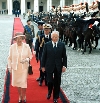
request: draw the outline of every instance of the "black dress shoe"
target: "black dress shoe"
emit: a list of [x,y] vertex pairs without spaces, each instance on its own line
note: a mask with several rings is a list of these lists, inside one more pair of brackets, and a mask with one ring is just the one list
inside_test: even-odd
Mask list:
[[52,102],[57,103],[58,102],[57,99],[53,99],[55,100]]
[[39,82],[39,86],[42,86],[42,84],[43,83]]
[[50,99],[51,95],[49,93],[47,96],[47,99]]
[[19,100],[18,103],[22,103],[22,100]]
[[37,78],[36,81],[40,81],[40,78]]

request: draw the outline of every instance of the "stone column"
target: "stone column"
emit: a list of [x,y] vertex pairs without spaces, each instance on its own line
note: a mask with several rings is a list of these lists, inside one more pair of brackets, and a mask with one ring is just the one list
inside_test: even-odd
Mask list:
[[52,0],[47,0],[47,12],[49,12],[52,8]]
[[73,4],[76,4],[77,3],[76,0],[73,0]]
[[60,0],[60,4],[61,8],[65,6],[65,0]]
[[88,1],[89,6],[91,4],[92,4],[93,1],[89,0]]
[[65,0],[62,0],[62,7],[66,6],[65,5]]
[[90,1],[92,0],[88,0],[86,1],[90,6]]
[[81,1],[79,0],[77,0],[77,4],[80,4]]
[[24,12],[25,14],[25,0],[21,0],[21,14],[22,16]]
[[39,0],[34,0],[34,12],[39,12]]
[[12,0],[7,0],[8,11],[8,15],[12,15]]
[[60,5],[62,9],[62,0],[60,0]]
[[84,0],[83,0],[81,1],[80,2],[80,3],[84,3]]
[[47,12],[49,12],[49,0],[47,0]]
[[52,8],[52,0],[50,0],[49,10],[53,9]]

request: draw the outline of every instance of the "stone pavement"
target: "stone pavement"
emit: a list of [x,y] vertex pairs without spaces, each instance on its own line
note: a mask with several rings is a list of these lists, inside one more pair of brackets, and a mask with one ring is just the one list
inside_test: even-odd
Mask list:
[[71,50],[72,49],[67,47],[68,64],[68,68],[66,72],[64,74],[63,72],[62,79],[62,84],[61,86],[63,89],[68,98],[71,102],[72,103],[100,103],[100,50],[95,50],[90,54],[85,53],[85,55],[83,55],[79,52]]
[[5,73],[6,73],[7,59],[9,48],[11,41],[10,43],[12,35],[13,23],[13,17],[11,16],[4,15],[6,16],[2,15],[0,15],[0,103],[1,103],[2,96],[3,92],[4,82]]
[[[100,103],[100,49],[99,51],[100,46],[100,42],[99,40],[99,45],[97,49],[92,51],[92,54],[88,54],[87,52],[83,55],[82,56],[81,52],[77,52],[76,50],[72,50],[71,48],[66,46],[66,50],[68,58],[68,67],[66,72],[62,74],[62,78],[61,87],[62,88],[64,92],[67,96],[70,101],[70,103]],[[0,69],[0,103],[1,103],[1,98],[3,93],[4,79],[6,70],[7,60],[8,53],[10,44],[10,41],[12,37],[13,24],[14,16],[2,15],[2,16],[0,15],[0,50],[0,64],[1,62]],[[26,19],[23,19],[21,15],[20,17],[22,21],[24,26],[26,23]],[[37,30],[36,24],[35,27],[35,34]]]

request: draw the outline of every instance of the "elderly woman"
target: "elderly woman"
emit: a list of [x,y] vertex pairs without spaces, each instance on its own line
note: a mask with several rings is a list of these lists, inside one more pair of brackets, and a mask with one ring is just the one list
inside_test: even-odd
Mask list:
[[19,100],[19,101],[17,102],[22,103],[22,99],[24,103],[26,103],[26,93],[27,83],[27,79],[28,71],[29,61],[32,57],[31,49],[30,48],[28,44],[22,42],[25,37],[23,34],[24,33],[19,32],[17,33],[16,33],[13,39],[17,42],[13,44],[12,44],[10,48],[8,59],[8,69],[12,74],[12,86],[16,87],[18,88]]

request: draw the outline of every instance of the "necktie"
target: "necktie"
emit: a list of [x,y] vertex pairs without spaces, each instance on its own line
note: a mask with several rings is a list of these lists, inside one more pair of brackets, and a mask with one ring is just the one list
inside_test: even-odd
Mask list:
[[54,43],[54,47],[56,48],[56,43]]
[[48,38],[48,36],[45,37]]
[[56,53],[56,43],[54,43],[54,50]]

